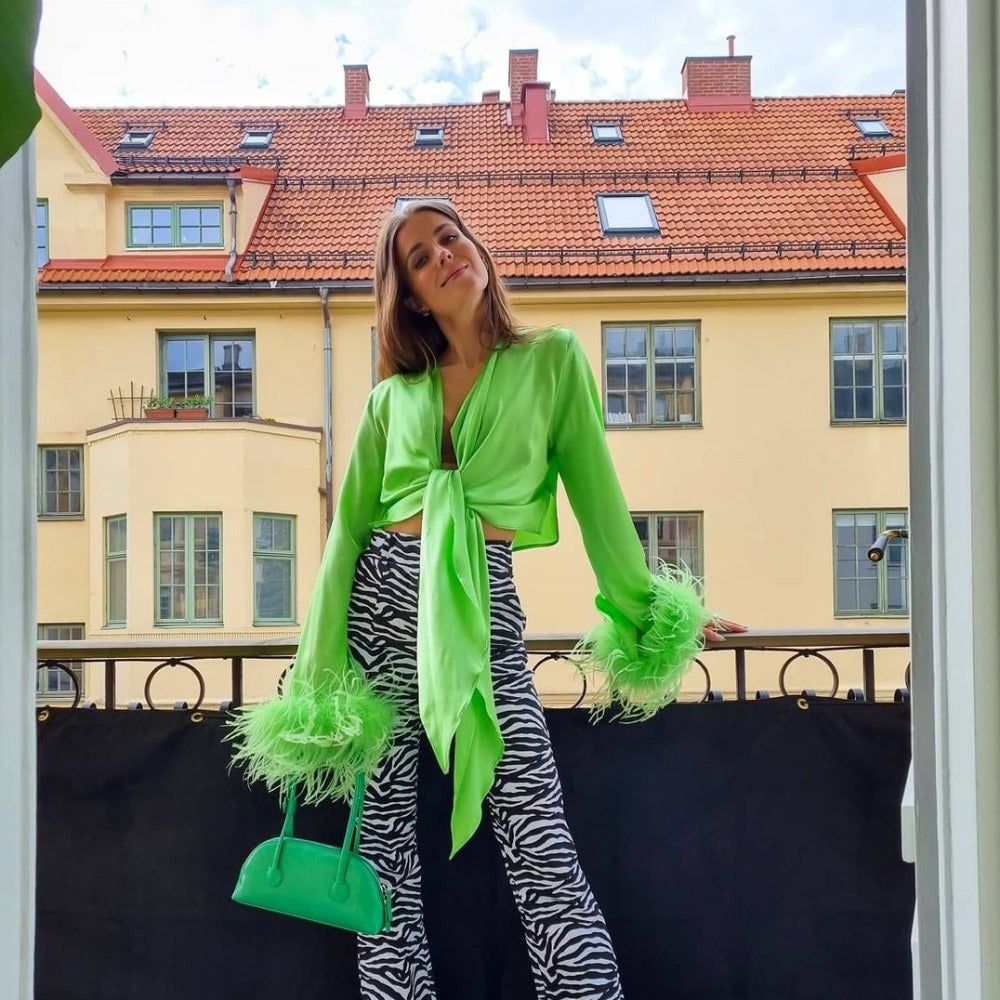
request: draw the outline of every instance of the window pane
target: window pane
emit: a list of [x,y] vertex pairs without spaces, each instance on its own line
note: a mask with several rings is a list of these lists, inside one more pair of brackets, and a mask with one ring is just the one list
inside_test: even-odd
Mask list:
[[292,547],[291,536],[292,523],[290,519],[284,518],[275,519],[273,526],[274,534],[274,546],[276,551],[285,552],[290,552]]
[[256,516],[254,520],[254,548],[258,551],[265,551],[270,550],[273,546],[273,531],[274,519],[267,517]]
[[261,619],[292,619],[291,601],[291,559],[257,558],[255,562],[255,588],[256,618]]
[[695,330],[691,327],[679,327],[675,329],[674,339],[676,355],[684,357],[694,357],[695,353]]
[[169,207],[157,207],[152,209],[152,223],[154,227],[171,227],[173,210]]
[[621,327],[607,328],[606,335],[606,350],[608,358],[620,358],[625,356],[625,328]]
[[656,224],[649,201],[645,196],[601,196],[607,231],[655,230]]
[[874,417],[874,393],[872,389],[868,388],[859,388],[855,390],[855,410],[857,419],[869,419]]
[[654,353],[656,357],[672,357],[674,354],[674,340],[673,329],[669,327],[653,327]]
[[200,209],[197,207],[182,207],[180,210],[180,222],[181,226],[199,226],[201,221]]
[[647,355],[646,336],[646,331],[645,327],[630,327],[626,329],[626,353],[629,358],[640,358],[645,359]]
[[905,397],[903,388],[888,388],[884,390],[883,399],[884,418],[888,420],[893,419],[905,419]]
[[109,622],[124,622],[126,618],[126,562],[124,558],[117,558],[109,561],[108,570],[108,608],[107,615]]
[[609,392],[624,390],[626,386],[626,366],[623,364],[616,364],[607,366],[607,377],[606,375],[607,388]]

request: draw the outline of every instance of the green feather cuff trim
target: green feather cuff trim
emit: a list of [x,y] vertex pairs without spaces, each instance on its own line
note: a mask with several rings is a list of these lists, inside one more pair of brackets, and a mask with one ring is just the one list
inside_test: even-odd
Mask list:
[[640,630],[599,594],[596,603],[607,616],[578,642],[572,653],[583,655],[575,664],[596,690],[596,698],[591,711],[591,721],[598,721],[612,702],[619,702],[622,708],[613,718],[628,721],[645,721],[677,697],[685,672],[704,645],[704,627],[715,617],[704,608],[700,582],[689,570],[661,563],[659,574],[650,574],[652,592],[644,629]]
[[[391,745],[398,710],[391,699],[380,695],[371,683],[352,667],[338,685],[299,692],[293,682],[280,697],[261,703],[239,706],[236,717],[223,723],[232,730],[222,740],[235,742],[229,769],[236,763],[244,768],[247,782],[265,781],[269,791],[278,790],[283,803],[293,782],[297,784],[296,796],[299,803],[314,804],[327,799],[349,800],[359,770],[369,779]],[[293,681],[294,667],[288,677]]]

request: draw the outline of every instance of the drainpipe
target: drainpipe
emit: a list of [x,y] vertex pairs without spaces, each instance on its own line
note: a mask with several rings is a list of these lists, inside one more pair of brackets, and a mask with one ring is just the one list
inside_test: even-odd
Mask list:
[[323,318],[323,368],[324,372],[323,415],[324,477],[324,485],[326,516],[326,536],[332,528],[333,511],[332,460],[332,345],[331,326],[328,302],[329,289],[324,286],[319,289]]
[[229,194],[231,241],[230,255],[225,267],[224,280],[230,283],[233,279],[232,273],[237,255],[237,209],[235,189],[235,179],[230,177],[226,180]]

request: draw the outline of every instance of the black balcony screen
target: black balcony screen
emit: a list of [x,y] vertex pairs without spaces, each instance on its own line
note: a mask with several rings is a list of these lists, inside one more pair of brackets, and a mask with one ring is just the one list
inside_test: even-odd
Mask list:
[[[909,754],[909,706],[812,699],[804,709],[793,699],[671,706],[648,724],[591,726],[582,710],[547,712],[565,793],[567,814],[582,862],[612,931],[627,1000],[886,1000],[911,997],[909,942],[914,904],[913,869],[900,858],[899,809]],[[351,934],[238,906],[229,897],[242,861],[255,844],[277,834],[281,823],[275,799],[226,771],[228,745],[220,742],[222,714],[208,711],[199,723],[187,712],[53,710],[39,723],[36,992],[37,1000],[337,1000],[359,996]],[[427,926],[440,1000],[531,1000],[534,994],[519,922],[488,821],[453,862],[447,862],[450,779],[439,774],[426,744],[421,762],[419,825]],[[346,807],[301,808],[296,833],[334,843],[343,835]]]

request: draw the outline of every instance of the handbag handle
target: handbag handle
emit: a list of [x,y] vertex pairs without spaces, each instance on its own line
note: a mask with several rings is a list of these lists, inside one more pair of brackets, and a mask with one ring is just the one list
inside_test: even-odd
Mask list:
[[[358,772],[345,837],[344,848],[340,853],[338,868],[333,885],[343,884],[346,878],[346,872],[349,855],[358,853],[366,782],[364,772]],[[274,872],[279,870],[280,859],[286,837],[294,837],[294,817],[296,809],[296,781],[290,784],[285,810],[285,817],[279,837],[271,867]]]

